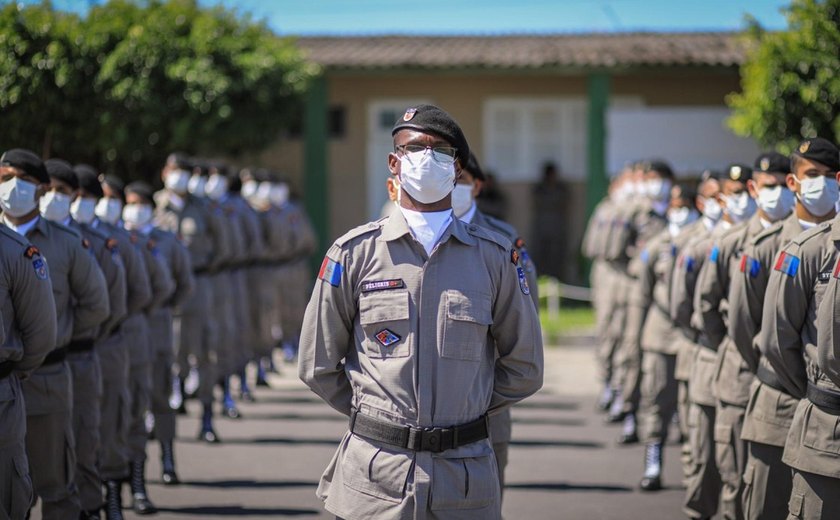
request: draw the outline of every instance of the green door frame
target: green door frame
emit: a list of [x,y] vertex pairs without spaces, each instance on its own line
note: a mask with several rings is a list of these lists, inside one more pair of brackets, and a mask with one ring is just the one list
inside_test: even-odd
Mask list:
[[[605,72],[594,72],[589,75],[587,83],[588,103],[587,148],[586,212],[586,222],[590,218],[597,204],[606,195],[608,186],[606,160],[606,117],[609,104],[610,80],[609,74]],[[591,267],[590,262],[581,255],[583,269],[585,276],[588,280]]]

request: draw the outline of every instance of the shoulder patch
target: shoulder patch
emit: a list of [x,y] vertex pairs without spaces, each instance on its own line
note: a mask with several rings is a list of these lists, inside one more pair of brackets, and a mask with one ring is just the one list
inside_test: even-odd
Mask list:
[[517,249],[521,249],[526,246],[524,239],[523,240],[520,236],[519,238],[517,238],[514,244],[514,245]]
[[90,249],[90,243],[88,239],[84,238],[83,237],[81,241],[83,248],[88,249]]
[[105,245],[106,249],[107,249],[113,253],[117,253],[118,251],[118,242],[116,239],[112,238],[107,238],[105,242]]
[[39,257],[32,261],[33,268],[38,279],[44,280],[48,280],[48,274],[45,259]]
[[720,253],[720,249],[718,245],[714,245],[710,251],[708,257],[710,261],[716,263],[719,257]]
[[342,273],[342,268],[341,264],[325,256],[318,274],[318,278],[336,287],[340,284]]
[[775,265],[774,270],[781,272],[791,277],[796,275],[801,260],[796,256],[783,251],[778,257]]
[[518,265],[520,258],[519,253],[515,250],[517,249],[511,249],[510,255],[512,264],[514,265]]
[[29,245],[24,252],[24,256],[29,259],[31,259],[36,256],[40,256],[41,254],[39,250],[36,246],[32,245]]
[[526,276],[523,268],[517,267],[516,269],[520,288],[523,294],[528,295],[530,294],[530,290]]
[[748,273],[751,278],[757,277],[760,272],[761,268],[761,264],[758,260],[747,255],[743,254],[741,258],[740,265],[739,269],[741,273]]

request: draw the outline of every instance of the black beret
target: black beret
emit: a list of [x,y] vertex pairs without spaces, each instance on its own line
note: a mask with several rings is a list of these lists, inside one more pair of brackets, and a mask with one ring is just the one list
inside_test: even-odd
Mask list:
[[135,181],[126,185],[124,190],[126,194],[131,193],[137,194],[154,207],[155,207],[154,196],[154,191],[150,184],[143,181]]
[[104,194],[100,183],[98,174],[92,166],[85,164],[76,164],[73,169],[78,180],[78,185],[81,189],[86,191],[98,198],[102,198]]
[[447,112],[433,105],[422,104],[408,108],[401,118],[397,120],[392,130],[392,136],[401,130],[407,129],[434,134],[444,139],[457,149],[457,155],[461,160],[463,164],[470,155],[469,145],[459,125]]
[[50,159],[44,162],[44,164],[50,178],[55,178],[64,182],[70,186],[74,190],[79,189],[79,181],[70,163],[61,159]]
[[672,179],[674,178],[674,174],[669,164],[664,161],[660,160],[653,160],[646,163],[644,169],[647,171],[654,171],[667,178]]
[[179,169],[192,170],[193,165],[189,157],[185,154],[178,152],[174,152],[169,155],[166,160],[166,163],[173,165]]
[[208,163],[209,169],[211,174],[216,174],[227,177],[229,172],[227,165],[221,161],[211,161]]
[[726,173],[727,171],[726,178],[730,180],[744,183],[747,181],[752,179],[752,168],[744,164],[732,164],[727,168]]
[[811,161],[819,163],[826,166],[834,171],[840,171],[840,150],[831,142],[825,139],[819,137],[805,140],[793,151],[793,154]]
[[719,180],[723,178],[723,174],[720,171],[709,169],[703,171],[701,175],[701,182],[703,182],[714,179],[715,180]]
[[241,172],[237,172],[233,170],[229,170],[227,175],[228,185],[228,191],[235,193],[240,193],[242,185],[242,181]]
[[50,179],[45,167],[41,158],[32,151],[20,148],[8,150],[0,156],[0,166],[14,167],[21,170],[26,174],[36,178],[39,182],[44,184],[49,183]]
[[484,173],[476,157],[473,153],[470,153],[469,159],[467,162],[465,169],[476,179],[482,181],[486,180]]
[[790,173],[790,162],[789,158],[777,152],[770,151],[760,154],[756,159],[754,165],[754,172],[777,173]]
[[697,194],[696,190],[692,187],[686,184],[677,184],[674,188],[677,192],[677,198],[689,203],[689,204],[693,209],[695,206],[695,201]]
[[124,201],[125,200],[125,196],[124,192],[125,188],[125,183],[120,178],[116,176],[111,174],[107,174],[100,177],[101,183],[106,185],[118,193],[119,197]]

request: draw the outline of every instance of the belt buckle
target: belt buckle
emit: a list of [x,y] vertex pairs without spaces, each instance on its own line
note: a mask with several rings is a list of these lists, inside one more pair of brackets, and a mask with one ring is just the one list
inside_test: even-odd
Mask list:
[[443,430],[440,428],[425,428],[420,431],[420,447],[421,451],[428,451],[438,453],[444,451],[442,447],[442,434]]

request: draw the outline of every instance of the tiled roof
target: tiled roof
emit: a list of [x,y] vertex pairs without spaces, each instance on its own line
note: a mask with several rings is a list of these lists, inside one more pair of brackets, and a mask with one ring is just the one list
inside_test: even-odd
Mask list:
[[473,68],[508,69],[565,68],[612,68],[646,66],[737,66],[744,60],[744,45],[736,32],[706,32],[702,33],[605,33],[558,35],[441,36],[363,36],[299,37],[298,44],[312,60],[330,69],[379,69],[402,68],[432,69]]

